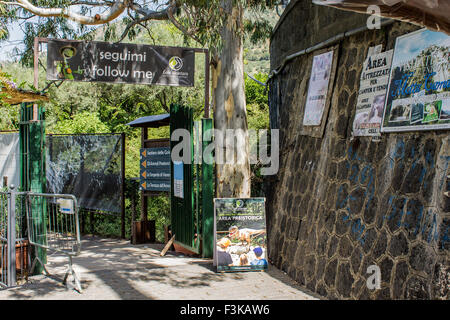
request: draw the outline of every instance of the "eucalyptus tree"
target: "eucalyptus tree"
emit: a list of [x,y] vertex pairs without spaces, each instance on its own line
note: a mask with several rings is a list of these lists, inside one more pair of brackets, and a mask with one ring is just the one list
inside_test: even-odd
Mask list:
[[[251,193],[248,130],[244,85],[243,40],[246,34],[255,40],[266,37],[271,31],[268,21],[260,14],[274,8],[280,1],[274,0],[96,0],[0,0],[0,4],[6,8],[10,20],[19,19],[38,19],[39,23],[33,25],[31,22],[26,24],[25,50],[23,56],[24,61],[31,60],[32,39],[36,36],[55,36],[71,38],[77,38],[79,34],[93,26],[103,25],[114,26],[111,22],[120,19],[127,24],[119,38],[120,41],[135,34],[140,28],[148,28],[151,20],[169,20],[188,38],[192,38],[202,46],[208,47],[211,51],[212,79],[212,101],[214,113],[214,126],[218,133],[215,138],[216,142],[216,154],[226,154],[226,162],[216,164],[217,192],[220,197],[249,197]],[[237,134],[231,139],[226,139],[226,131],[232,129]],[[245,12],[251,12],[256,19],[247,19]],[[69,21],[77,22],[76,29]],[[111,34],[105,31],[105,35]]]

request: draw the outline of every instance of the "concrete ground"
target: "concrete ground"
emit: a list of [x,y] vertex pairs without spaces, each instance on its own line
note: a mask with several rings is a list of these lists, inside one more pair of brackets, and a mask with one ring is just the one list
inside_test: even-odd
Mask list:
[[62,282],[67,266],[67,257],[52,254],[48,256],[47,268],[51,274],[50,278],[42,275],[30,277],[27,283],[14,288],[0,290],[0,299],[91,300],[145,300],[150,299],[173,300],[265,300],[311,300],[317,298],[305,293],[293,280],[272,265],[267,272],[228,273],[215,273],[210,259],[192,258],[169,251],[163,258],[159,255],[164,245],[154,244],[132,246],[129,241],[91,237],[84,237],[82,243],[82,253],[74,259],[74,268],[81,278],[82,294],[67,288]]

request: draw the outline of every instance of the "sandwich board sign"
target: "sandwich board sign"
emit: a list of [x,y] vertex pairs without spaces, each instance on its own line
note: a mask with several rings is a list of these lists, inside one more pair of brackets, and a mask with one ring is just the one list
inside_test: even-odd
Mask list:
[[268,269],[267,254],[266,219],[265,214],[265,198],[216,198],[214,201],[215,220],[214,225],[214,264],[217,268],[217,272],[258,271]]

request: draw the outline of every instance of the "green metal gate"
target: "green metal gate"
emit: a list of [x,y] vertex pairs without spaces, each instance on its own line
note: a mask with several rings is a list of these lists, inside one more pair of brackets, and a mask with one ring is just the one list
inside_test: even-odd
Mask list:
[[[194,122],[193,111],[190,107],[175,105],[171,105],[170,130],[171,138],[173,132],[178,129],[185,129],[189,134],[188,148],[189,156],[189,162],[175,163],[171,160],[171,224],[176,243],[191,251],[206,257],[211,258],[213,254],[213,165],[201,161],[201,163],[193,163],[196,153],[198,161],[202,159],[203,151],[212,141],[203,141],[204,132],[212,128],[212,119],[204,119],[200,122]],[[175,145],[179,143],[178,141],[171,141],[171,153]]]
[[[20,134],[20,170],[21,184],[19,191],[28,191],[38,193],[44,193],[46,188],[45,146],[45,111],[43,107],[39,106],[34,107],[32,103],[22,103],[20,113],[20,124],[19,128]],[[45,199],[33,203],[32,208],[36,216],[36,223],[45,226],[46,224],[44,209],[46,205]],[[46,249],[38,247],[32,252],[33,260],[36,255],[45,265],[46,261]],[[35,274],[40,274],[44,270],[43,265],[37,265],[35,269]],[[21,214],[25,215],[25,211]]]

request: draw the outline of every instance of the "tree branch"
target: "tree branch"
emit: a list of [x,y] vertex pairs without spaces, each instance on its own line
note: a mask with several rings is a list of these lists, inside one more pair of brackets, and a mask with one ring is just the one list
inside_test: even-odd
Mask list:
[[[45,90],[47,90],[53,85],[55,85],[56,88],[59,88],[62,84],[65,81],[63,80],[53,80],[49,82],[48,82],[46,86],[40,91],[42,95],[43,94],[47,91]],[[58,84],[55,83],[57,82],[60,81],[60,83]]]
[[[127,25],[121,36],[117,42],[121,42],[127,35],[131,28],[135,26],[136,25],[149,20],[167,20],[169,19],[168,14],[168,9],[164,9],[166,10],[158,11],[148,11],[144,17],[137,19],[133,20],[132,22]],[[135,5],[131,5],[133,10],[137,11],[138,9],[133,6]],[[139,9],[142,13],[143,11]]]
[[176,6],[176,1],[172,0],[171,1],[167,11],[169,19],[174,25],[175,27],[185,34],[193,39],[199,43],[201,43],[201,42],[198,37],[197,37],[191,32],[190,32],[185,28],[176,20],[174,16],[174,12],[177,7]]
[[128,0],[115,0],[109,9],[105,12],[101,14],[96,14],[93,16],[85,16],[78,13],[74,11],[69,8],[49,8],[37,7],[35,6],[27,0],[18,0],[15,2],[1,2],[8,5],[19,6],[33,14],[43,17],[63,17],[78,23],[88,25],[95,25],[104,24],[113,20],[122,14],[126,8],[128,4]]

